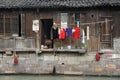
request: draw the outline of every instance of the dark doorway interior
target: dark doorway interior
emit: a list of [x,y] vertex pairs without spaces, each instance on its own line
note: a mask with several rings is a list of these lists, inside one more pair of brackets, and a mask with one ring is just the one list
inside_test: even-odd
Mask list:
[[[51,29],[53,25],[53,19],[41,19],[42,24],[42,28],[41,32],[42,32],[41,40],[41,44],[44,45],[45,45],[45,41],[48,40],[50,40],[51,38]],[[49,47],[52,47],[53,44],[52,41]],[[48,41],[48,42],[49,42],[50,41]]]
[[21,37],[21,16],[20,14],[18,20],[19,18],[18,22],[19,20],[19,26],[18,31],[19,29],[18,35],[19,33],[19,37]]

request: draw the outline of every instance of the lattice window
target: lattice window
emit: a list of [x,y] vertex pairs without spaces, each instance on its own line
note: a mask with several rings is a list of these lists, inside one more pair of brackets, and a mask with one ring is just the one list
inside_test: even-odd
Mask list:
[[0,15],[0,36],[11,36],[13,34],[18,34],[18,29],[19,25],[18,16],[6,15]]

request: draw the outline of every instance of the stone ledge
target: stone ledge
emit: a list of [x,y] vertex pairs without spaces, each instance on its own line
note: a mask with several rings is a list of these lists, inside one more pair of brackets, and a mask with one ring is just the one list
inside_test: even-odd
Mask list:
[[81,72],[73,71],[64,71],[64,74],[68,74],[77,75],[82,75],[83,74],[82,70]]

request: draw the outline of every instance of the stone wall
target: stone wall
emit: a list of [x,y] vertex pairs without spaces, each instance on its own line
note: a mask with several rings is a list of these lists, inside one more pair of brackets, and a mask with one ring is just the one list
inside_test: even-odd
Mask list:
[[[53,67],[55,66],[56,73],[59,74],[63,74],[80,75],[99,75],[116,76],[120,76],[120,58],[114,58],[109,55],[105,54],[101,55],[101,57],[100,61],[96,61],[95,58],[95,54],[91,54],[81,55],[74,53],[56,53],[56,55],[55,55],[52,53],[45,53],[38,56],[35,55],[37,54],[18,54],[19,58],[19,62],[16,66],[13,62],[13,56],[9,56],[3,55],[3,58],[1,54],[0,57],[0,74],[17,74],[21,73],[28,74],[51,74],[53,71]],[[118,56],[120,56],[119,54]]]
[[114,40],[113,44],[114,42],[113,46],[115,53],[120,53],[120,38],[114,38]]

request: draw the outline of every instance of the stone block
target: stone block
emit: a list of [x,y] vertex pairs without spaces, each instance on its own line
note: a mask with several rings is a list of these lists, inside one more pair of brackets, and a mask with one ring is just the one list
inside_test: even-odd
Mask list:
[[104,70],[104,68],[100,67],[95,67],[94,70],[94,72],[103,72]]
[[9,72],[9,74],[12,73],[16,73],[16,71],[12,70],[8,70],[4,72],[8,74]]
[[114,64],[106,64],[106,66],[105,67],[109,69],[116,69],[116,65]]
[[64,74],[69,74],[76,75],[80,75],[84,73],[81,71],[64,71]]

